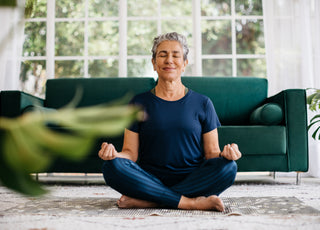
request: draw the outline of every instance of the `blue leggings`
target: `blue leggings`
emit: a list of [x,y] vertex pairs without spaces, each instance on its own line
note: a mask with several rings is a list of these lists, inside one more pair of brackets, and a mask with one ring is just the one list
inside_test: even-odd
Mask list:
[[221,157],[222,158],[213,158],[205,161],[200,167],[196,169],[180,182],[174,185],[169,187],[163,184],[158,178],[142,169],[138,164],[130,160],[123,158],[116,158],[112,160],[104,162],[102,170],[106,184],[122,194],[134,198],[154,202],[172,208],[177,208],[182,195],[189,197],[207,196],[214,195],[218,195],[231,186],[234,182],[237,170],[237,166],[235,161],[231,161]]

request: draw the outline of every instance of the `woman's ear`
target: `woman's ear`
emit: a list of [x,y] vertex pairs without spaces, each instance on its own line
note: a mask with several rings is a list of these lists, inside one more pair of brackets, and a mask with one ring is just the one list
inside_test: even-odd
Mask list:
[[156,63],[155,59],[152,58],[152,62],[154,71],[156,71]]
[[184,64],[182,71],[185,72],[185,68],[186,68],[188,64],[188,60],[186,60],[185,59]]

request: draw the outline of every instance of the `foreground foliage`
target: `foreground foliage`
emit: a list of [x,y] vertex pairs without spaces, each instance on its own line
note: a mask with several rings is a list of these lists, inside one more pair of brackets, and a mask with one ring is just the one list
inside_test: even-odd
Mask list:
[[0,117],[0,140],[1,144],[0,165],[0,181],[4,186],[26,195],[36,196],[44,194],[46,192],[37,182],[32,179],[31,173],[44,172],[56,158],[60,157],[71,160],[78,161],[84,159],[89,152],[98,137],[110,137],[120,135],[127,126],[139,117],[139,108],[130,106],[117,106],[96,106],[76,109],[70,107],[55,111],[49,112],[30,112],[14,119]]

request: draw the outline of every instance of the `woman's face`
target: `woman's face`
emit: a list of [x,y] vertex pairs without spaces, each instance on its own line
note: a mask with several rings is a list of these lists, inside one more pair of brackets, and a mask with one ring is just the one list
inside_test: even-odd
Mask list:
[[152,60],[153,66],[155,71],[157,71],[159,78],[161,78],[164,80],[174,80],[181,77],[181,74],[184,72],[187,65],[188,61],[183,59],[183,49],[179,42],[177,41],[162,41],[157,48],[156,54],[156,58]]

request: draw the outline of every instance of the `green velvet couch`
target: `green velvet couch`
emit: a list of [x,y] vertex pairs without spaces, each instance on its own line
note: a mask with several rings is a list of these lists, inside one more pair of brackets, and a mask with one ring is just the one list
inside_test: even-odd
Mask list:
[[[183,83],[192,90],[206,95],[212,100],[222,125],[219,129],[219,138],[220,148],[229,143],[237,143],[244,156],[238,162],[238,171],[280,171],[284,172],[295,171],[308,171],[307,113],[305,89],[295,89],[285,90],[271,97],[267,97],[268,83],[266,79],[257,78],[225,77],[221,78],[213,77],[182,77]],[[82,107],[109,102],[122,97],[128,93],[135,94],[149,90],[157,84],[153,78],[94,78],[89,79],[53,79],[47,81],[45,99],[40,99],[19,91],[1,91],[0,116],[15,117],[20,115],[37,101],[37,103],[47,108],[58,109],[69,103],[73,97],[77,88],[81,86],[84,91],[82,99],[78,106]],[[112,142],[121,151],[123,136],[113,138],[103,137],[98,139],[96,145],[84,161],[76,163],[58,159],[47,172],[69,172],[100,173],[102,161],[98,158],[97,153],[102,141]]]

